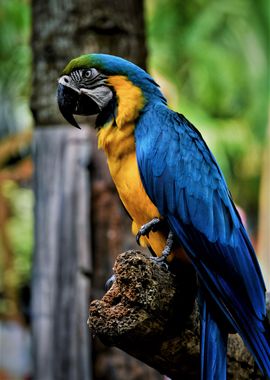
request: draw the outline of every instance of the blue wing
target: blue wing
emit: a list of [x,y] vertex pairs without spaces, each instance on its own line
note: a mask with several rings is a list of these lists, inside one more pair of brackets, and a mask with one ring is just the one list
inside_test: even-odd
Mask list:
[[160,212],[167,220],[191,259],[200,279],[215,302],[236,330],[241,336],[256,358],[259,366],[270,375],[270,351],[269,334],[266,330],[265,289],[264,283],[255,253],[232,200],[221,171],[201,135],[191,123],[181,115],[170,110],[164,105],[156,104],[142,115],[135,130],[136,150],[137,159],[142,180],[147,193]]

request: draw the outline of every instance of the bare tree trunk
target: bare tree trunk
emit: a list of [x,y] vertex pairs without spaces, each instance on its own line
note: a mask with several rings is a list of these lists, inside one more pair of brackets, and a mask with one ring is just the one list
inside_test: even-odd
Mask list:
[[32,283],[33,297],[32,301],[34,356],[35,379],[46,380],[68,379],[72,380],[91,379],[90,344],[89,334],[86,328],[86,317],[90,292],[90,283],[87,274],[92,272],[90,249],[90,227],[89,223],[90,191],[89,174],[87,168],[90,157],[90,150],[89,135],[86,128],[81,134],[74,130],[55,126],[54,130],[47,128],[37,130],[35,134],[34,149],[35,170],[34,183],[36,200],[35,211],[35,250]]
[[[87,317],[84,300],[88,297],[90,283],[84,275],[92,274],[93,284],[91,291],[95,297],[103,292],[104,283],[110,274],[113,261],[118,252],[132,246],[130,235],[130,223],[122,210],[107,169],[104,156],[95,149],[96,142],[93,130],[86,132],[74,131],[68,128],[57,108],[56,95],[57,79],[64,67],[70,59],[85,53],[100,52],[122,56],[145,68],[146,54],[143,12],[143,0],[110,1],[106,0],[57,0],[51,1],[33,0],[33,32],[32,36],[33,58],[33,88],[31,106],[36,124],[35,137],[35,187],[36,203],[35,210],[36,222],[34,263],[32,288],[33,298],[32,304],[35,363],[35,380],[74,379],[88,380],[91,376],[86,357],[91,363],[90,345],[84,334],[84,329]],[[116,349],[108,349],[95,339],[93,356],[95,360],[94,379],[140,380],[162,378],[156,372]],[[93,146],[89,165],[91,172],[92,214],[91,225],[94,269],[91,273],[89,230],[89,220],[90,206],[87,200],[90,195],[88,179],[83,155],[91,139]],[[84,184],[80,186],[74,175]],[[84,246],[84,250],[79,246],[78,239]],[[81,167],[77,162],[81,160],[84,162]],[[83,269],[79,268],[83,259]],[[83,341],[79,337],[83,331]]]

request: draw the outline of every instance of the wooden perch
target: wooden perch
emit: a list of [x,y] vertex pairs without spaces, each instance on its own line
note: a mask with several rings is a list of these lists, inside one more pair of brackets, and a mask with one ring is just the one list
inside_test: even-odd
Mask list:
[[[110,289],[101,300],[94,300],[90,306],[89,326],[93,334],[99,337],[105,345],[116,346],[173,379],[198,379],[200,370],[200,328],[199,309],[196,297],[195,276],[193,270],[188,267],[183,268],[176,276],[167,270],[154,263],[146,254],[132,250],[119,255],[113,268],[116,280]],[[228,345],[228,379],[262,379],[253,359],[246,349],[239,335],[230,335]]]

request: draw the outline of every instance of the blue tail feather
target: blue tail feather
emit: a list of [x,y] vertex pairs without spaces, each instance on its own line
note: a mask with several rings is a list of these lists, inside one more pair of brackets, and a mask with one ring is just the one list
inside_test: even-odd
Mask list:
[[207,305],[202,294],[201,299],[201,380],[226,380],[226,363],[227,341],[228,334],[226,328],[224,332],[221,330],[216,322]]

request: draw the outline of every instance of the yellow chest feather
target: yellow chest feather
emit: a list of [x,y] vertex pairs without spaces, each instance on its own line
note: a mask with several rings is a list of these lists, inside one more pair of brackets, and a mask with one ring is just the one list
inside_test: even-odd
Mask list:
[[104,128],[99,132],[98,139],[99,147],[104,149],[107,155],[107,160],[110,172],[122,202],[133,220],[138,226],[138,227],[155,217],[159,216],[158,210],[153,204],[146,193],[142,184],[137,163],[135,148],[134,133],[133,135],[134,126],[131,125],[124,130],[120,130],[116,127],[111,125]]
[[[98,146],[105,151],[111,176],[114,182],[122,202],[133,221],[132,226],[133,233],[136,234],[141,226],[155,217],[160,217],[159,212],[148,196],[145,191],[140,176],[136,156],[134,134],[135,122],[144,103],[144,100],[140,89],[132,84],[124,77],[117,76],[109,78],[110,84],[114,87],[118,100],[118,105],[116,118],[101,128],[98,134]],[[144,238],[144,243],[151,246],[157,255],[160,255],[165,245],[168,231],[164,231],[152,233],[150,233],[148,238]]]

